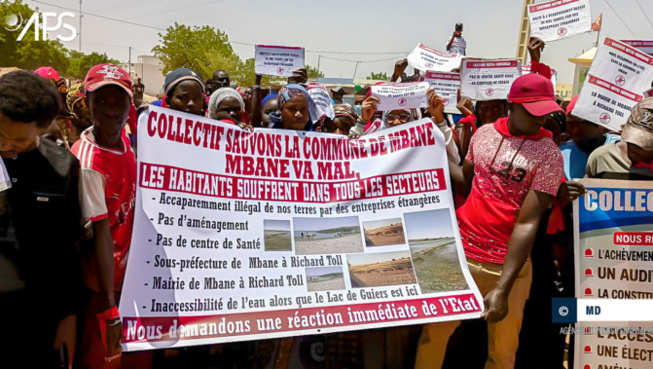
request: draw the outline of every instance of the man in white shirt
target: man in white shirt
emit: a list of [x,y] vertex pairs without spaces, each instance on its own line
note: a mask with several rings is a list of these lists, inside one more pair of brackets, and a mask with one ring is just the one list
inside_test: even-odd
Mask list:
[[448,43],[446,49],[447,51],[453,54],[459,54],[465,56],[466,44],[464,37],[462,37],[463,24],[460,22],[456,24],[454,33]]

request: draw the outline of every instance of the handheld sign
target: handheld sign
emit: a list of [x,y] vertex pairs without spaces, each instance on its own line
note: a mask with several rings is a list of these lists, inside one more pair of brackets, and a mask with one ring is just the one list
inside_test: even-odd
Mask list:
[[151,105],[149,113],[140,115],[138,158],[139,174],[133,236],[120,305],[125,351],[143,350],[307,335],[475,318],[484,310],[483,299],[468,270],[451,193],[444,135],[430,118],[411,122],[352,141],[346,136],[326,133],[258,128],[247,132],[234,125]]
[[584,33],[591,32],[591,28],[592,20],[589,0],[556,0],[528,6],[528,12],[530,23],[531,37],[538,37],[546,42],[555,41],[575,36]]
[[483,100],[506,99],[513,81],[517,78],[522,75],[522,67],[520,61],[512,59],[465,59],[462,64],[461,73],[461,94],[475,100]]
[[455,73],[441,72],[427,71],[425,75],[424,82],[428,82],[437,95],[441,96],[444,100],[445,107],[444,108],[445,113],[460,114],[460,112],[457,108],[457,91],[460,86],[460,73]]
[[426,95],[430,83],[424,82],[408,83],[386,84],[371,86],[371,95],[377,97],[381,102],[376,104],[379,111],[388,111],[398,109],[407,109],[425,107],[428,103]]
[[412,67],[422,71],[439,71],[450,72],[451,70],[459,67],[462,56],[459,54],[452,54],[444,53],[426,46],[420,43],[418,43],[414,50],[407,57],[408,64]]
[[619,131],[622,124],[626,122],[633,106],[643,100],[642,92],[650,88],[650,84],[653,79],[653,57],[641,51],[619,41],[606,37],[599,47],[588,74],[586,82],[581,91],[576,105],[572,112],[576,116],[606,127],[612,130]]
[[[653,257],[653,222],[650,216],[653,212],[653,184],[649,181],[638,181],[591,179],[579,179],[588,192],[573,203],[574,231],[575,276],[577,311],[576,339],[575,362],[578,368],[593,368],[610,367],[631,368],[650,368],[651,359],[650,340],[653,330],[650,313],[653,305],[653,273],[650,268]],[[612,347],[618,347],[618,354],[608,354]]]
[[620,41],[628,45],[636,48],[650,55],[653,55],[653,41],[631,40],[624,40]]
[[307,85],[307,90],[310,96],[314,102],[316,106],[319,116],[313,119],[318,119],[326,116],[332,119],[335,117],[335,113],[333,107],[332,101],[328,91],[327,91],[326,87],[316,82],[312,82]]
[[255,45],[255,70],[256,74],[275,76],[286,77],[292,76],[292,71],[304,67],[304,49],[299,47],[271,46]]

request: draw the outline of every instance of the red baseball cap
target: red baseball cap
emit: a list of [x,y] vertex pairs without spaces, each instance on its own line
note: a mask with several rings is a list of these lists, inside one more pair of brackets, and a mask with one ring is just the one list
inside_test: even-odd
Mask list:
[[87,74],[84,83],[84,89],[86,93],[95,91],[108,85],[115,85],[121,87],[132,99],[132,82],[127,72],[116,65],[112,64],[102,64],[92,67]]
[[553,85],[550,80],[538,74],[529,74],[518,77],[512,84],[508,97],[508,102],[518,103],[522,104],[527,111],[534,116],[543,116],[557,111],[564,113],[564,110],[556,103]]
[[52,79],[56,81],[57,81],[61,78],[60,77],[58,73],[53,67],[49,66],[46,66],[38,68],[33,72],[40,76],[45,78]]

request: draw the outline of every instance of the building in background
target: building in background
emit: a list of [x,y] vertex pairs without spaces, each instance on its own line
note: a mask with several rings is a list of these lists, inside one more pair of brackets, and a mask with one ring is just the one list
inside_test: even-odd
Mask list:
[[135,84],[137,78],[140,78],[145,87],[144,93],[153,97],[157,95],[161,89],[164,83],[163,65],[160,59],[156,57],[147,55],[139,55],[135,63],[131,63],[131,69],[128,63],[124,63],[119,66],[125,70],[130,72],[130,77]]

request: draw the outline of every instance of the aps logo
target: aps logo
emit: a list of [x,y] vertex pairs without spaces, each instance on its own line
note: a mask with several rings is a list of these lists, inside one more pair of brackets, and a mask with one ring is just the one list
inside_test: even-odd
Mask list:
[[[13,32],[20,32],[16,40],[20,42],[23,40],[28,30],[34,27],[34,35],[35,41],[48,40],[48,32],[57,32],[56,38],[61,41],[65,42],[74,40],[77,36],[77,30],[70,24],[65,22],[65,18],[75,18],[75,14],[71,12],[56,13],[54,12],[34,12],[30,18],[25,22],[21,14],[11,14],[7,15],[4,21],[6,30]],[[58,33],[62,29],[67,32]]]

